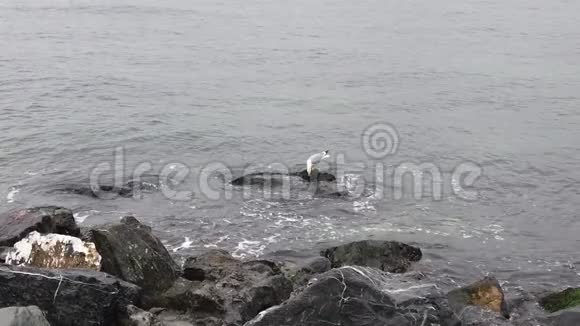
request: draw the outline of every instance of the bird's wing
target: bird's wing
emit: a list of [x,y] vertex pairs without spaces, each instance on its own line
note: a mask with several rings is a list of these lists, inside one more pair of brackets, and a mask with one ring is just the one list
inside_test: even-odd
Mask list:
[[310,176],[312,168],[312,162],[310,158],[309,158],[306,163],[307,167],[307,172],[309,176]]

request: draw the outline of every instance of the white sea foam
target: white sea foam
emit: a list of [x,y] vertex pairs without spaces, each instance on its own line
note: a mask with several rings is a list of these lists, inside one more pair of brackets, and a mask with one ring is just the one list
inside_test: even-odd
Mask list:
[[173,252],[176,252],[182,249],[192,248],[191,247],[192,243],[193,245],[193,241],[191,241],[189,237],[185,237],[184,240],[179,246],[172,249]]
[[9,203],[13,203],[15,198],[16,194],[20,192],[20,189],[17,187],[11,187],[11,188],[6,197],[7,202]]
[[237,246],[233,251],[232,256],[239,258],[244,258],[248,256],[252,256],[257,257],[262,255],[266,247],[267,246],[258,241],[254,241],[243,239],[243,241],[239,242]]

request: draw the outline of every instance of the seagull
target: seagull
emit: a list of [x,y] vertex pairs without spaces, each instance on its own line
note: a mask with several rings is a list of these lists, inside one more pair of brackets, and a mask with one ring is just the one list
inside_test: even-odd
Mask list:
[[313,166],[314,167],[323,160],[330,157],[330,155],[328,155],[329,150],[327,150],[322,152],[311,155],[306,161],[307,169],[308,176],[310,176],[312,171]]

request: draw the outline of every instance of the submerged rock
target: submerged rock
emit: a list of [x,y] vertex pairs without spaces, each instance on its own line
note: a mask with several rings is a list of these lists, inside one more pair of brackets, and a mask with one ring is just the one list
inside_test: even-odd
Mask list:
[[302,170],[285,173],[279,172],[259,172],[249,173],[239,177],[235,178],[231,181],[231,184],[236,186],[253,185],[258,185],[263,186],[265,185],[280,186],[289,181],[284,179],[290,177],[298,177],[304,181],[310,182],[314,180],[326,182],[332,182],[336,181],[336,176],[328,172],[323,172],[316,170],[312,176],[309,176],[305,168]]
[[329,259],[333,267],[340,267],[348,265],[355,265],[372,267],[384,271],[396,273],[403,273],[409,270],[412,263],[421,260],[422,254],[420,249],[403,243],[392,241],[364,240],[330,248],[322,251],[321,255]]
[[80,231],[76,224],[72,213],[69,209],[53,206],[41,207],[23,209],[19,209],[0,214],[0,246],[11,246],[25,237],[31,232],[36,231],[42,233],[54,233],[74,236],[78,236]]
[[281,305],[273,307],[260,313],[257,317],[245,324],[245,326],[307,326],[330,325],[355,326],[401,326],[447,324],[443,324],[438,314],[438,309],[430,305],[406,307],[405,304],[398,304],[391,298],[387,292],[382,290],[380,281],[367,274],[364,269],[360,269],[353,267],[338,268],[317,276],[315,281],[301,292]]
[[145,175],[118,185],[112,184],[106,184],[92,185],[85,181],[85,182],[77,184],[62,184],[57,186],[52,192],[67,193],[102,199],[114,199],[118,197],[122,197],[126,198],[131,197],[140,196],[144,193],[158,191],[160,183],[159,176],[155,175]]
[[280,186],[284,184],[284,182],[289,182],[289,180],[284,180],[284,177],[288,177],[288,175],[280,173],[272,172],[258,172],[254,173],[250,173],[234,179],[231,182],[231,184],[236,186],[251,185],[258,185],[262,186],[267,185],[276,186]]
[[264,260],[244,262],[236,259],[223,250],[212,250],[202,255],[187,260],[184,266],[184,277],[189,279],[178,279],[171,288],[163,294],[163,305],[172,310],[186,312],[193,316],[199,325],[240,325],[257,315],[260,311],[281,303],[289,297],[292,291],[292,284],[281,272],[274,263]]
[[545,309],[550,312],[555,312],[561,310],[578,306],[580,306],[580,288],[569,288],[565,290],[557,293],[551,294],[545,297],[540,300],[540,305]]
[[[315,174],[318,181],[332,182],[336,181],[336,178],[334,174],[327,172],[319,171],[317,169]],[[313,176],[309,176],[307,171],[308,170],[304,169],[297,172],[291,173],[290,175],[298,176],[304,180],[307,181],[311,181],[311,179],[315,177]]]
[[458,315],[462,314],[464,309],[469,306],[477,306],[499,313],[506,318],[510,317],[508,306],[505,300],[503,291],[498,281],[493,277],[485,277],[485,278],[470,285],[466,286],[450,291],[447,295],[448,300],[451,307]]
[[55,268],[62,269],[73,268],[90,269],[98,271],[100,268],[101,257],[96,250],[94,243],[84,242],[80,238],[57,234],[50,234],[42,235],[35,231],[14,245],[14,249],[7,254],[6,263],[16,265],[24,265],[45,268]]
[[0,309],[0,325],[5,326],[50,326],[43,313],[37,306],[29,306],[25,307],[9,307]]
[[116,321],[122,319],[126,314],[125,306],[139,302],[140,288],[132,284],[120,280],[107,274],[99,272],[82,270],[43,270],[34,268],[5,265],[0,265],[0,306],[35,305],[45,312],[46,319],[53,325],[66,326],[89,326],[101,325],[105,326],[114,325]]
[[178,267],[159,239],[152,234],[151,228],[142,224],[133,217],[129,216],[121,219],[121,223],[99,226],[92,229],[90,235],[102,257],[101,270],[142,287],[145,295],[153,295],[169,288],[178,277]]

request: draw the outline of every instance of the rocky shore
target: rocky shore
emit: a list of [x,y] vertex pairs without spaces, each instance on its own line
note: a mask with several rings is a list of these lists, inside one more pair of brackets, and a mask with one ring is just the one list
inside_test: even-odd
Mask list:
[[[77,226],[70,210],[60,207],[38,207],[16,210],[0,214],[0,325],[63,325],[206,326],[333,325],[354,326],[373,325],[412,326],[441,325],[541,325],[564,326],[580,325],[580,289],[573,288],[529,300],[508,301],[498,280],[491,276],[446,292],[424,281],[424,275],[413,270],[413,265],[423,257],[421,249],[407,244],[391,241],[364,240],[323,249],[318,256],[296,261],[273,258],[241,261],[223,250],[214,249],[194,257],[186,257],[182,263],[176,262],[150,228],[131,216],[121,218],[119,223],[83,228]],[[532,319],[520,317],[523,304],[536,306],[540,314]]]

